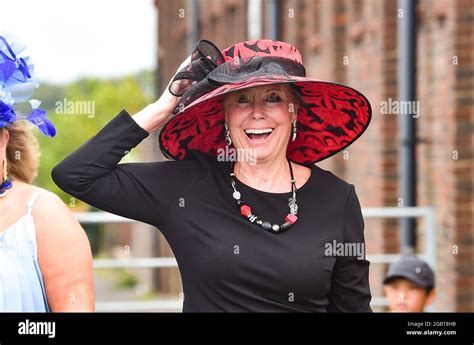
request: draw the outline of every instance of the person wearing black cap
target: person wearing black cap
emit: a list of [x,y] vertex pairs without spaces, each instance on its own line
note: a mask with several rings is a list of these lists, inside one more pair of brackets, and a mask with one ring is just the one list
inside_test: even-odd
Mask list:
[[431,304],[436,297],[434,273],[427,263],[414,254],[403,254],[399,259],[391,264],[383,282],[384,286],[384,292],[388,300],[388,307],[391,312],[423,312],[425,307]]

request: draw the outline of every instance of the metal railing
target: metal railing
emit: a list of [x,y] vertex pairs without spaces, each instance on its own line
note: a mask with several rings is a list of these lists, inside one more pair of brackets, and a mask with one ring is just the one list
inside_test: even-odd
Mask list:
[[[436,259],[437,255],[436,240],[435,215],[434,208],[430,206],[425,207],[388,207],[362,208],[362,214],[364,218],[403,218],[408,217],[425,219],[424,236],[424,252],[419,255],[430,264],[430,265],[436,273]],[[178,312],[182,310],[182,301],[178,299],[170,301],[162,301],[158,300],[150,301],[136,301],[96,302],[96,311],[124,311],[128,310],[139,311],[155,311]],[[157,257],[153,258],[106,259],[94,259],[94,269],[135,268],[161,268],[178,267],[174,257]],[[128,223],[136,221],[105,212],[81,212],[75,214],[76,219],[82,224],[113,223]],[[388,264],[398,259],[401,254],[373,254],[365,256],[373,264]],[[386,306],[387,302],[385,298],[381,297],[373,297],[371,303],[372,307]],[[429,311],[436,310],[435,303],[429,308],[426,309]]]

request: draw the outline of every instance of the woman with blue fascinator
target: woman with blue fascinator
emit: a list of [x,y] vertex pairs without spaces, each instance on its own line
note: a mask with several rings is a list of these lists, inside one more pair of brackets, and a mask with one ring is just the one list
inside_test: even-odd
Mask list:
[[[35,126],[45,135],[54,137],[56,132],[53,124],[46,116],[46,112],[39,108],[40,102],[31,98],[33,88],[38,86],[29,57],[21,57],[22,49],[18,44],[0,35],[0,286],[0,312],[94,311],[94,298],[92,258],[89,242],[82,228],[59,197],[48,191],[31,184],[37,173],[40,153],[37,141],[31,128]],[[31,105],[30,114],[23,114],[18,111],[18,105]]]

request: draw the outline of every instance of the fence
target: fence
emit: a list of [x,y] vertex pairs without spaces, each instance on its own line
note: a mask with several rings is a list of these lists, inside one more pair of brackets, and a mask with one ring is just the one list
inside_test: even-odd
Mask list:
[[[363,218],[425,218],[424,235],[424,251],[420,254],[431,266],[436,274],[436,238],[435,215],[433,207],[429,206],[425,207],[396,207],[362,208]],[[171,301],[136,301],[96,302],[96,311],[146,311],[177,312],[182,310],[182,301],[178,300]],[[94,259],[94,269],[133,268],[154,268],[177,267],[177,261],[172,257],[158,257],[154,258],[107,259]],[[82,224],[99,223],[114,223],[135,222],[129,219],[104,212],[84,212],[75,214],[77,220]],[[371,254],[366,257],[372,264],[386,264],[397,260],[400,254]],[[385,306],[387,303],[386,299],[381,297],[372,297],[371,306]],[[431,311],[436,310],[436,302],[426,310]]]

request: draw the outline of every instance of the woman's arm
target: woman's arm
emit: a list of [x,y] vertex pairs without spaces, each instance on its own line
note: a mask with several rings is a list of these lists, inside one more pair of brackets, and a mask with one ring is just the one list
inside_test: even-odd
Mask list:
[[168,119],[178,100],[166,90],[159,100],[149,105],[132,117],[124,110],[103,127],[100,131],[53,168],[52,173],[53,180],[61,189],[83,201],[100,209],[159,227],[158,222],[169,214],[168,209],[169,202],[174,202],[174,196],[178,193],[194,183],[201,174],[201,166],[189,161],[141,163],[132,163],[118,164],[122,158]]
[[89,204],[105,211],[148,223],[152,225],[154,221],[150,212],[144,206],[158,203],[157,197],[149,190],[146,179],[151,178],[148,164],[118,164],[122,158],[145,138],[149,135],[144,129],[138,126],[126,111],[122,111],[109,122],[94,136],[88,140],[75,151],[70,154],[52,169],[52,179],[61,189],[73,196]]
[[55,183],[63,190],[69,194],[99,209],[158,227],[163,231],[162,222],[168,217],[173,217],[169,211],[169,205],[178,201],[178,197],[183,195],[184,191],[192,186],[207,173],[207,168],[202,160],[192,159],[181,161],[173,161],[142,163],[128,163],[118,164],[122,157],[146,137],[148,133],[136,123],[126,111],[122,111],[94,136],[52,169],[52,177]]
[[92,256],[88,239],[83,229],[75,219],[67,207],[57,195],[48,192],[40,194],[32,212],[35,224],[38,250],[38,261],[42,274],[47,298],[50,309],[54,312],[73,311],[94,311],[95,307]]
[[371,312],[370,304],[371,296],[369,281],[369,267],[370,263],[365,257],[364,221],[362,216],[360,204],[353,185],[351,185],[344,213],[344,243],[356,244],[355,246],[363,245],[363,258],[355,256],[341,256],[337,257],[333,272],[330,291],[328,297],[329,301],[328,312]]

